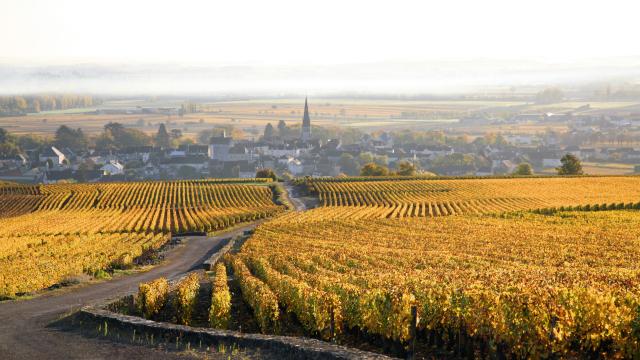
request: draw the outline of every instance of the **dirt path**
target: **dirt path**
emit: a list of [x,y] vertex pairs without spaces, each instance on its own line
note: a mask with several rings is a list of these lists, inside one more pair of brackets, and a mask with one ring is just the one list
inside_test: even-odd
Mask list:
[[287,193],[287,197],[291,203],[295,208],[295,210],[301,212],[301,211],[305,211],[307,208],[305,204],[302,200],[297,197],[296,198],[297,194],[296,191],[292,185],[288,184],[287,183],[284,187]]
[[48,324],[81,307],[102,302],[106,299],[111,299],[136,289],[139,283],[161,277],[174,278],[192,269],[198,268],[211,254],[222,238],[238,234],[246,230],[254,228],[255,223],[233,229],[213,237],[186,237],[182,244],[168,251],[164,262],[147,272],[139,273],[96,284],[82,286],[78,288],[52,292],[29,300],[5,302],[0,303],[0,359],[139,359],[182,358],[189,357],[184,354],[164,352],[160,350],[139,346],[129,345],[102,340],[86,338],[73,333],[47,328]]

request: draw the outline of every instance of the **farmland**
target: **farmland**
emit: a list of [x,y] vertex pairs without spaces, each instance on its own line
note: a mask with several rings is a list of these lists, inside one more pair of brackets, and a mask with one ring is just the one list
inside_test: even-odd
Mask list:
[[312,193],[317,193],[323,206],[374,207],[375,211],[354,212],[346,211],[352,216],[401,217],[415,216],[428,217],[459,214],[525,210],[553,207],[621,203],[638,202],[640,198],[640,177],[590,177],[570,178],[553,177],[547,178],[503,179],[453,179],[449,180],[427,179],[415,179],[374,181],[343,179],[308,180],[307,185]]
[[[108,112],[100,114],[93,113],[97,108],[77,109],[54,112],[46,112],[16,117],[0,117],[0,127],[17,134],[31,134],[51,136],[60,125],[82,128],[87,134],[97,133],[109,122],[118,122],[138,129],[148,133],[155,133],[159,123],[170,123],[172,127],[182,130],[185,135],[194,137],[201,130],[209,129],[213,126],[230,125],[249,136],[260,133],[267,122],[276,123],[282,119],[289,125],[298,124],[302,115],[302,99],[265,99],[209,102],[198,105],[198,112],[185,114],[184,116],[157,114],[126,114],[127,109],[135,111],[138,106],[179,107],[182,101],[145,101],[141,100],[107,101],[98,108]],[[341,126],[371,131],[390,128],[395,129],[409,128],[413,129],[456,128],[458,119],[478,113],[526,111],[531,105],[523,101],[459,100],[398,100],[364,99],[314,98],[312,102],[311,115],[315,125],[324,127]],[[505,127],[505,131],[530,133],[543,132],[547,129],[562,130],[567,128],[561,124],[547,123],[543,125],[533,124],[519,124]],[[591,104],[594,111],[600,108],[613,110],[630,106],[630,103],[615,103]],[[122,114],[112,114],[107,111],[117,109],[122,110]],[[488,129],[477,128],[481,132]]]
[[[638,352],[637,324],[640,289],[638,259],[640,219],[636,211],[580,212],[561,212],[551,216],[522,213],[504,216],[478,215],[445,217],[429,221],[419,218],[354,220],[332,216],[333,208],[323,207],[306,213],[286,215],[261,226],[236,258],[235,270],[245,266],[253,271],[253,282],[261,282],[283,308],[297,315],[309,333],[326,334],[331,310],[342,331],[357,329],[401,342],[409,339],[411,306],[417,306],[419,335],[426,346],[448,347],[469,354],[506,353],[521,358],[607,353],[611,356],[628,357]],[[258,312],[269,312],[268,308],[260,308]],[[249,290],[256,294],[257,284]],[[255,306],[269,306],[269,302]]]
[[0,296],[8,296],[40,290],[82,273],[91,275],[112,267],[128,267],[138,257],[163,245],[172,233],[217,231],[238,223],[268,217],[283,209],[272,202],[272,191],[267,186],[253,185],[248,180],[246,186],[239,180],[202,180],[194,181],[87,184],[32,185],[0,184],[0,264],[3,270],[0,276]]
[[[320,198],[320,207],[305,211],[283,213],[257,227],[240,249],[219,263],[209,277],[208,326],[225,329],[252,329],[266,333],[309,336],[402,356],[413,342],[418,356],[508,357],[521,358],[600,356],[616,358],[634,357],[640,350],[637,325],[640,320],[640,268],[638,264],[640,231],[638,177],[560,177],[455,179],[408,178],[357,178],[300,179],[300,186]],[[168,288],[162,279],[142,284],[135,301],[140,317],[185,323],[180,316],[182,307],[198,307],[179,291],[188,285],[189,277]],[[247,323],[246,313],[238,313],[237,302],[241,300],[253,319]],[[150,290],[162,305],[146,300]],[[415,336],[412,330],[412,311],[416,311]],[[155,315],[144,312],[146,308],[157,308]]]

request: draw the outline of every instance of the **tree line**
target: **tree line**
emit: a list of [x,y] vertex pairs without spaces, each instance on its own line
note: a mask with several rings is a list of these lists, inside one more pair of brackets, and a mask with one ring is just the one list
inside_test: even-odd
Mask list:
[[37,113],[42,111],[61,110],[76,108],[90,107],[101,104],[101,100],[88,95],[27,95],[23,96],[0,96],[0,114],[23,113]]
[[9,157],[24,154],[28,151],[52,145],[62,149],[66,148],[77,153],[86,152],[90,147],[98,150],[115,151],[129,147],[148,146],[156,146],[164,148],[169,148],[182,141],[187,142],[191,139],[182,139],[182,134],[180,130],[173,129],[169,132],[164,124],[160,124],[156,135],[149,135],[137,129],[129,128],[118,122],[111,122],[105,125],[101,133],[91,136],[86,135],[81,128],[74,129],[66,125],[61,125],[56,131],[53,138],[48,138],[31,135],[18,135],[12,134],[5,129],[0,128],[0,157]]

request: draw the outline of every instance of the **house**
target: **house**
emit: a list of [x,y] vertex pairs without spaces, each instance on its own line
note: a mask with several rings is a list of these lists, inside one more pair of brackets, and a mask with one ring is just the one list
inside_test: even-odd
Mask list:
[[187,155],[180,157],[172,157],[165,159],[160,162],[160,167],[161,169],[177,171],[181,166],[189,166],[194,168],[199,171],[205,170],[208,166],[207,156],[201,155]]
[[40,153],[39,158],[40,163],[49,163],[54,165],[63,165],[66,159],[66,157],[63,152],[58,149],[54,146],[51,146],[46,148]]
[[178,147],[178,151],[183,151],[187,155],[204,155],[204,156],[208,155],[208,151],[209,147],[205,145],[191,144],[183,144]]
[[124,174],[124,165],[123,165],[116,160],[113,160],[101,167],[100,169],[103,173],[103,175],[108,176],[119,175]]
[[531,135],[527,135],[518,134],[514,135],[503,135],[506,141],[512,144],[517,145],[531,145],[535,142],[535,137]]
[[244,163],[240,165],[239,170],[238,177],[241,178],[254,178],[256,173],[256,167],[253,165],[248,163]]
[[303,173],[304,171],[304,167],[301,161],[297,159],[293,158],[289,158],[287,162],[287,168],[288,172],[294,175],[299,175]]
[[[118,152],[118,158],[126,162],[131,161],[140,161],[144,163],[148,162],[151,154],[160,150],[159,148],[155,148],[151,146],[136,146],[134,147],[128,147],[119,151]],[[115,160],[115,157],[108,159],[100,163],[106,163],[111,160]]]
[[0,167],[14,168],[19,167],[25,166],[28,164],[28,160],[24,155],[20,154],[14,156],[0,157]]
[[515,170],[516,166],[512,161],[508,160],[501,160],[496,163],[493,164],[492,172],[495,174],[506,174],[511,173]]
[[285,156],[286,157],[298,157],[300,154],[300,149],[290,145],[274,145],[268,147],[270,148],[263,150],[262,155],[267,156],[272,156],[278,158]]
[[248,161],[252,160],[253,156],[252,152],[249,151],[246,147],[239,144],[237,144],[232,147],[228,149],[227,155],[225,161]]
[[230,148],[234,145],[233,139],[230,137],[226,137],[224,130],[222,136],[216,137],[211,137],[208,152],[209,158],[213,160],[226,161],[229,153]]
[[452,147],[445,145],[429,145],[427,146],[417,146],[411,150],[411,153],[419,157],[432,158],[449,155],[454,153],[454,149]]

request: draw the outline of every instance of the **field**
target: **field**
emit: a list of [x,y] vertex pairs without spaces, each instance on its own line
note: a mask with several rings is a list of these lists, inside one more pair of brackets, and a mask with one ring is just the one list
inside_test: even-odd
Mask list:
[[[319,209],[285,213],[258,226],[254,234],[210,276],[209,327],[229,328],[229,322],[266,333],[309,336],[402,356],[414,341],[417,357],[518,358],[565,358],[585,357],[630,358],[640,355],[640,211],[640,177],[559,177],[551,178],[438,179],[402,178],[341,178],[304,180],[299,184],[321,199]],[[189,299],[169,301],[169,297],[181,299],[180,286],[187,287],[187,280],[170,288],[161,280],[141,286],[136,301],[138,313],[152,319],[160,315],[144,313],[148,307],[166,313],[171,307],[174,321],[180,322],[180,307],[196,307]],[[247,315],[232,311],[241,296],[254,321],[242,323]],[[416,312],[415,333],[412,324],[412,311]],[[160,294],[148,301],[146,293]]]
[[[332,207],[323,207],[306,213],[285,215],[260,227],[235,259],[252,271],[245,276],[263,285],[261,298],[274,297],[283,309],[296,315],[309,333],[327,334],[332,311],[338,328],[347,333],[355,329],[404,343],[410,338],[411,306],[417,306],[418,334],[423,346],[457,349],[458,354],[510,354],[520,358],[598,354],[627,357],[638,354],[640,344],[638,336],[640,317],[640,267],[637,261],[639,255],[640,217],[636,211],[562,212],[551,215],[519,214],[500,216],[487,215],[453,216],[430,220],[419,218],[355,220],[336,217]],[[259,286],[253,285],[251,296],[257,296]],[[269,302],[253,306],[269,306]]]
[[[640,267],[637,262],[640,234],[640,212],[614,209],[640,209],[640,177],[595,177],[557,178],[484,179],[307,179],[305,186],[321,200],[321,207],[307,212],[284,215],[261,226],[234,259],[234,269],[249,269],[243,277],[254,283],[251,296],[275,299],[283,311],[294,313],[308,333],[326,338],[332,316],[337,328],[337,337],[346,340],[361,332],[406,345],[411,338],[411,308],[417,308],[417,341],[424,355],[434,351],[450,351],[460,356],[513,356],[520,358],[590,355],[613,357],[637,356],[640,351]],[[262,314],[274,305],[254,304]],[[271,315],[273,326],[277,327],[277,316]]]
[[0,183],[0,298],[42,289],[83,273],[91,275],[109,268],[129,266],[136,258],[163,245],[172,233],[216,231],[237,223],[270,216],[284,209],[272,202],[272,193],[268,186],[248,184],[260,180],[250,179],[245,186],[242,180],[217,180],[92,184],[28,185]]
[[[265,99],[211,102],[199,105],[199,112],[187,114],[182,117],[175,115],[151,114],[89,114],[96,109],[73,109],[64,111],[34,114],[18,117],[0,117],[0,126],[13,133],[52,136],[59,125],[65,124],[75,128],[79,127],[89,134],[100,132],[105,124],[112,121],[119,122],[151,134],[156,132],[159,123],[170,122],[170,127],[182,130],[185,135],[195,137],[198,132],[219,125],[231,125],[249,138],[261,134],[267,122],[276,123],[282,119],[289,125],[299,125],[302,117],[304,98],[289,99]],[[314,125],[323,127],[342,126],[372,131],[383,129],[420,129],[447,128],[476,133],[491,131],[490,126],[473,126],[457,124],[458,119],[478,113],[509,112],[514,110],[526,112],[531,105],[520,101],[458,100],[399,100],[365,99],[310,98],[310,114]],[[179,107],[183,101],[160,101],[124,100],[106,102],[99,107],[104,110],[136,110],[136,106],[147,107]],[[566,129],[566,125],[546,123],[541,125],[533,124],[506,125],[502,130],[512,133],[541,133],[549,129],[561,131]],[[615,110],[630,105],[625,103],[610,103],[602,108]],[[592,109],[600,109],[599,104],[592,104]]]
[[440,180],[399,179],[380,181],[356,181],[352,179],[331,179],[309,180],[307,185],[312,193],[317,193],[322,205],[327,206],[352,207],[374,207],[372,211],[355,212],[351,210],[344,211],[350,216],[381,217],[403,217],[416,216],[423,217],[537,209],[551,207],[640,202],[640,177],[584,177],[574,178],[550,177],[544,178],[501,179],[462,179]]

